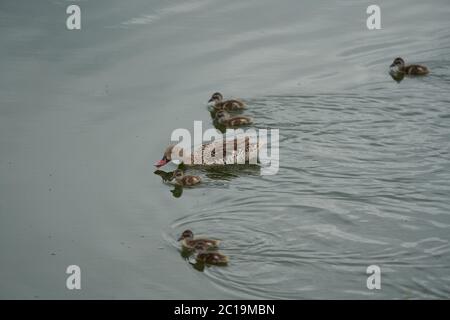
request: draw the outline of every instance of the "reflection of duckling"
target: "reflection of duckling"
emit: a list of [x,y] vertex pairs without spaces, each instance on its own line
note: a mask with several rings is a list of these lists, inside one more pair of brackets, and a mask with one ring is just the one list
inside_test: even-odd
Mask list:
[[237,110],[241,110],[245,108],[245,104],[241,101],[237,100],[225,100],[224,102],[222,94],[218,92],[217,92],[212,95],[212,96],[208,102],[211,105],[215,111],[223,110],[230,111]]
[[218,246],[220,242],[219,240],[211,239],[204,238],[194,239],[194,235],[192,231],[190,230],[185,230],[179,238],[178,241],[182,241],[182,246],[185,248],[192,250],[197,250],[202,251],[214,249]]
[[390,66],[390,73],[393,74],[401,73],[402,74],[415,76],[419,76],[428,74],[429,72],[428,68],[426,66],[418,65],[405,65],[405,61],[402,58],[398,57],[393,62]]
[[179,185],[175,185],[174,189],[170,191],[175,198],[180,198],[182,195],[183,191],[183,187]]
[[196,259],[197,262],[209,265],[227,265],[229,261],[229,258],[225,255],[222,254],[218,252],[201,252],[197,254]]
[[404,79],[405,75],[404,73],[400,72],[396,72],[390,71],[389,73],[393,80],[394,80],[399,83]]
[[239,116],[231,117],[229,113],[223,110],[216,112],[216,115],[215,120],[216,120],[218,124],[228,127],[234,127],[242,125],[247,125],[252,123],[252,119],[248,117],[244,116]]
[[201,178],[199,176],[185,175],[184,176],[184,172],[180,169],[174,170],[173,177],[178,185],[185,186],[192,186],[200,183],[201,182]]

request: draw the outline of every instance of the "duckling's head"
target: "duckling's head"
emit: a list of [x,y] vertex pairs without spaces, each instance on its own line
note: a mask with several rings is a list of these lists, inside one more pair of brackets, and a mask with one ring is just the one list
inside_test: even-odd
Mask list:
[[215,117],[217,121],[224,120],[228,119],[230,117],[229,113],[224,110],[221,110],[217,112]]
[[397,57],[390,66],[391,70],[392,68],[396,68],[398,69],[403,68],[405,64],[404,60],[400,57]]
[[184,176],[184,172],[180,169],[178,169],[174,171],[173,174],[173,178],[178,179],[183,177]]
[[219,92],[215,92],[211,97],[209,101],[207,102],[210,103],[215,103],[219,102],[223,100],[223,97],[221,93]]
[[182,147],[178,145],[169,145],[166,149],[162,158],[162,159],[155,163],[155,167],[159,168],[163,166],[173,160],[173,156],[175,155],[177,160],[182,159],[183,159],[183,151],[184,151]]
[[187,240],[193,239],[194,235],[192,231],[190,230],[185,230],[178,239],[178,241],[180,241],[184,239],[189,239]]

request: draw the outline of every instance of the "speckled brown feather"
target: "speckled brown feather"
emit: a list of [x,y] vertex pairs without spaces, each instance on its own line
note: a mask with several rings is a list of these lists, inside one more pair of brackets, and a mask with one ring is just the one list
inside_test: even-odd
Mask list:
[[196,260],[199,262],[208,264],[213,265],[224,265],[228,264],[229,260],[230,259],[226,256],[218,252],[202,252],[197,255]]
[[182,243],[182,244],[185,248],[199,250],[201,251],[214,249],[217,248],[220,243],[220,240],[208,239],[184,239]]
[[252,123],[252,119],[248,117],[244,116],[238,116],[232,117],[225,111],[219,111],[216,116],[216,120],[218,124],[228,127],[234,127],[243,125],[247,125]]
[[189,176],[184,176],[180,179],[177,180],[178,183],[184,186],[192,186],[200,183],[201,182],[201,178],[198,176],[193,176],[187,175]]
[[241,110],[245,108],[245,104],[241,101],[237,100],[228,100],[224,101],[220,101],[215,103],[214,108],[216,111],[223,110],[228,111],[232,111]]
[[[226,154],[227,145],[233,144],[233,151],[237,151],[238,149],[238,139],[228,141],[224,140],[222,144],[222,148],[221,150],[223,153],[223,155],[224,159],[227,155]],[[244,145],[245,147],[244,151],[248,156],[250,149],[250,139],[249,137],[245,137]],[[216,149],[212,149],[211,156],[215,156]],[[203,152],[208,145],[208,144],[203,144],[202,147]],[[256,146],[259,147],[259,142],[256,142]],[[220,151],[220,147],[218,149],[217,151]],[[248,157],[246,159],[248,162]]]
[[429,71],[427,67],[419,65],[408,65],[403,68],[403,72],[408,75],[425,75],[429,73]]
[[235,126],[246,125],[251,124],[252,122],[251,118],[242,116],[238,116],[240,117],[233,117],[229,119],[224,121],[226,126],[235,127]]

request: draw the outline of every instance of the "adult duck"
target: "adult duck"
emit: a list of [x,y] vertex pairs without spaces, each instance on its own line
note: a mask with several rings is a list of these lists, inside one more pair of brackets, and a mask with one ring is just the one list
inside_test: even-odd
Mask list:
[[220,139],[202,145],[198,147],[191,153],[180,145],[169,145],[165,150],[162,159],[155,163],[155,167],[159,168],[174,160],[180,161],[187,166],[196,165],[208,166],[213,165],[238,164],[256,164],[258,161],[258,150],[266,144],[258,142],[257,139],[251,139],[247,136],[241,139],[237,137],[228,140]]

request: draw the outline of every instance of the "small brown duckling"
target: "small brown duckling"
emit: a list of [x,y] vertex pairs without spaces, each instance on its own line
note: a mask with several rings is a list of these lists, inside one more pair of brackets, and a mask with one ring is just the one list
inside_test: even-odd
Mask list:
[[392,74],[396,74],[400,73],[402,74],[414,76],[419,76],[426,75],[430,72],[426,66],[418,65],[405,65],[405,61],[400,57],[397,57],[390,66],[390,73]]
[[192,186],[201,183],[201,178],[198,176],[188,175],[184,175],[184,172],[180,169],[178,169],[173,172],[173,179],[175,179],[176,184],[180,185],[181,186]]
[[212,96],[208,102],[209,106],[210,104],[214,110],[215,111],[223,110],[230,111],[234,111],[241,110],[245,108],[245,104],[242,101],[234,99],[224,101],[223,98],[222,94],[218,92],[217,92],[212,95]]
[[219,124],[228,127],[234,127],[242,125],[247,125],[252,123],[252,119],[248,117],[244,116],[237,116],[231,117],[229,113],[223,110],[221,110],[216,113],[215,120]]
[[178,241],[182,241],[182,246],[187,249],[192,250],[204,251],[213,249],[217,248],[220,242],[220,240],[210,239],[204,238],[194,239],[194,235],[192,231],[190,230],[185,230],[181,235],[178,240]]
[[225,255],[216,251],[212,252],[202,252],[198,253],[196,257],[196,261],[199,263],[210,265],[218,265],[220,266],[227,265],[229,261],[229,258]]

